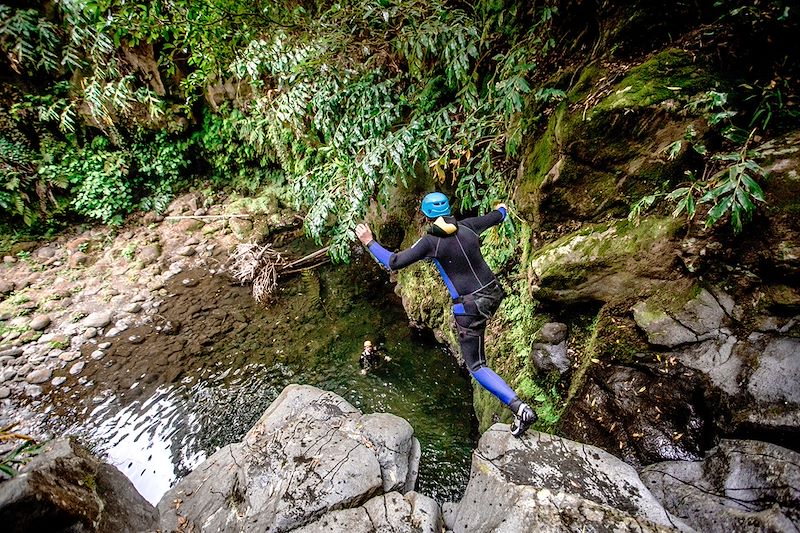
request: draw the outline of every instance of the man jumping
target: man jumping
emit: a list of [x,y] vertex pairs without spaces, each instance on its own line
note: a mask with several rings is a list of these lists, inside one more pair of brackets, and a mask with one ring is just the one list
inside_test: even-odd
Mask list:
[[477,382],[512,410],[515,418],[511,426],[511,434],[519,438],[538,418],[534,410],[522,402],[506,382],[486,365],[484,342],[486,323],[498,308],[505,294],[496,277],[486,263],[481,253],[479,235],[488,228],[502,222],[507,217],[507,208],[503,203],[495,210],[485,215],[458,221],[450,215],[449,201],[443,193],[435,192],[426,195],[422,200],[421,211],[431,224],[426,234],[408,249],[395,253],[388,251],[375,241],[369,227],[365,224],[358,224],[355,229],[356,235],[380,264],[391,271],[398,270],[423,259],[431,259],[436,266],[453,300],[453,312],[459,335],[462,356],[471,374]]

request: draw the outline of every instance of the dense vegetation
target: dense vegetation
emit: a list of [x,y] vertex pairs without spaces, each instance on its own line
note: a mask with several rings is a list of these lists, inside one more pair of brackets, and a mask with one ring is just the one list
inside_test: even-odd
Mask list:
[[[0,87],[0,208],[7,223],[18,220],[39,227],[51,220],[79,216],[116,224],[135,209],[163,209],[175,192],[202,179],[212,190],[236,189],[254,193],[267,186],[280,189],[281,198],[305,213],[306,231],[317,240],[331,240],[333,257],[346,260],[353,227],[372,198],[385,203],[396,185],[422,182],[455,194],[461,210],[486,209],[497,199],[509,199],[522,147],[537,135],[574,80],[561,74],[601,61],[624,62],[690,33],[717,48],[718,70],[728,76],[713,89],[678,96],[684,113],[707,117],[711,135],[689,130],[670,146],[670,159],[690,145],[698,159],[684,184],[676,180],[632,203],[632,219],[664,197],[675,202],[675,215],[692,215],[705,203],[708,221],[729,220],[737,231],[763,199],[754,140],[779,131],[797,119],[797,45],[792,32],[797,26],[797,9],[788,1],[721,0],[707,6],[680,2],[658,9],[641,2],[384,0],[194,1],[53,0],[0,6],[0,48],[4,73]],[[645,36],[628,29],[650,27]]]

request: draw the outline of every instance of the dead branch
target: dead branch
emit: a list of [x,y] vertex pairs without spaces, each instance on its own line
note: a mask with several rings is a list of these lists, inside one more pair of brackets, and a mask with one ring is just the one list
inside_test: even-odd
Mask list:
[[329,247],[325,247],[303,257],[288,263],[281,253],[272,248],[271,244],[263,245],[252,243],[244,243],[238,245],[229,257],[225,267],[232,277],[241,284],[252,283],[252,291],[254,299],[259,302],[266,302],[277,287],[278,278],[282,275],[288,275],[315,268],[329,261],[327,254]]

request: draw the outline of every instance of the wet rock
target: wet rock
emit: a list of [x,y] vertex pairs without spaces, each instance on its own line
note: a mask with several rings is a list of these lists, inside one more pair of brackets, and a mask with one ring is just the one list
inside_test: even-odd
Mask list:
[[11,389],[9,387],[5,386],[0,386],[0,399],[5,399],[9,397],[11,393]]
[[740,375],[744,368],[744,359],[742,355],[742,347],[737,347],[737,337],[721,334],[719,338],[691,345],[680,351],[670,352],[668,356],[673,356],[685,366],[698,370],[709,376],[713,384],[729,394],[736,395],[740,390]]
[[77,375],[81,373],[85,367],[85,362],[83,361],[78,361],[71,366],[69,370],[69,374],[72,375]]
[[46,315],[41,315],[33,318],[30,323],[29,326],[32,330],[37,331],[41,331],[45,329],[50,325],[51,321],[50,317]]
[[557,344],[548,344],[536,343],[532,346],[531,353],[531,359],[536,368],[544,372],[557,371],[562,375],[569,370],[572,363],[567,352],[567,344],[565,340]]
[[84,266],[88,263],[89,257],[85,252],[77,251],[72,254],[69,257],[68,263],[71,268],[78,268]]
[[722,440],[718,446],[710,451],[702,462],[669,462],[654,464],[643,469],[641,476],[647,486],[666,508],[699,531],[795,531],[800,515],[800,494],[796,489],[800,484],[800,454],[772,444],[755,441]]
[[507,425],[496,424],[481,436],[477,451],[473,452],[472,472],[464,497],[458,505],[448,513],[447,527],[455,533],[509,531],[531,532],[540,531],[654,531],[689,530],[686,526],[666,511],[640,480],[634,469],[601,449],[531,430],[523,439],[512,438]]
[[52,370],[45,368],[34,370],[27,374],[25,379],[28,383],[33,384],[40,384],[50,380],[52,374]]
[[102,328],[108,325],[113,319],[112,313],[105,311],[99,311],[91,314],[82,320],[82,325],[86,327]]
[[[139,494],[128,479],[115,467],[101,462],[71,439],[59,439],[45,444],[42,452],[23,468],[23,474],[0,484],[0,514],[3,518],[4,526],[9,533],[20,533],[34,531],[91,531],[101,533],[115,533],[125,531],[154,531],[157,526],[157,515],[154,508]],[[36,502],[32,513],[32,502]]]
[[396,491],[373,498],[359,508],[331,511],[325,514],[316,522],[294,530],[295,533],[327,533],[333,531],[361,532],[382,531],[390,531],[398,533],[438,533],[442,531],[441,516],[438,504],[434,500],[414,492],[408,492],[404,496]]
[[[385,432],[399,422],[392,415],[375,416],[365,420],[361,413],[337,395],[307,386],[289,385],[271,405],[241,442],[222,448],[166,493],[159,503],[162,529],[173,530],[180,524],[215,531],[241,531],[241,516],[248,516],[248,527],[255,531],[289,531],[316,520],[330,509],[360,506],[381,492],[384,485],[413,485],[414,479],[402,479],[404,472],[414,476],[417,468],[412,455],[416,446],[406,442],[393,441]],[[394,452],[404,465],[380,465],[381,457],[388,458]],[[231,491],[235,494],[235,506],[229,506]],[[178,511],[173,503],[177,499],[183,501]],[[393,451],[388,449],[389,443],[400,446]],[[399,450],[410,450],[407,456]]]

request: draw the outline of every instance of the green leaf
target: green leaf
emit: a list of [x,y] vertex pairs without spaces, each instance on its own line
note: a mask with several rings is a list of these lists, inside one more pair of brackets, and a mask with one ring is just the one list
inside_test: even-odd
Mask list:
[[711,226],[717,222],[730,208],[733,201],[733,195],[727,197],[717,204],[712,209],[708,214],[706,222],[706,226]]
[[765,198],[762,190],[758,183],[754,180],[748,175],[742,171],[741,177],[744,184],[747,189],[752,197],[759,201],[764,202]]

